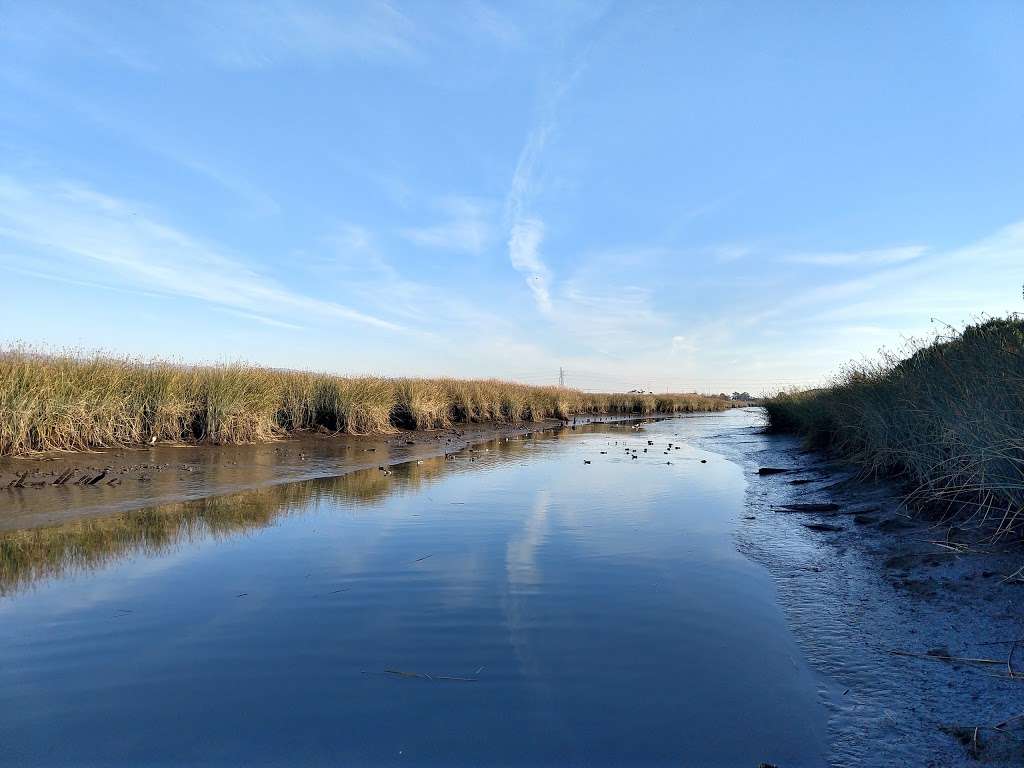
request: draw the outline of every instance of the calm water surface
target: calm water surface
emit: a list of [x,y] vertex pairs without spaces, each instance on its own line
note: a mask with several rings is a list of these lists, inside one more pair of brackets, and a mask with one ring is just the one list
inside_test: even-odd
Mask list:
[[123,515],[4,540],[0,603],[0,763],[29,765],[588,765],[817,766],[824,760],[825,716],[816,685],[787,629],[769,575],[736,551],[732,533],[744,512],[745,477],[738,466],[695,445],[700,435],[748,426],[753,416],[739,412],[647,423],[641,431],[605,425],[490,444],[449,462],[439,459],[396,467],[392,476],[376,470]]

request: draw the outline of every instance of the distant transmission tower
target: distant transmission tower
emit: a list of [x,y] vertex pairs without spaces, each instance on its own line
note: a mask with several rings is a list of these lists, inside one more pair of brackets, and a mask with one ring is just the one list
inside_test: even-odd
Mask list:
[[565,375],[564,368],[560,366],[559,371],[559,387],[564,389],[565,385]]

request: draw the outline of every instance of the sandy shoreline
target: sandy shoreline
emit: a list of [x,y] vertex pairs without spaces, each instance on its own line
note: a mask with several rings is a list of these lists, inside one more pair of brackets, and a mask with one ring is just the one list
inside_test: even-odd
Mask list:
[[[59,453],[0,458],[0,532],[54,525],[121,512],[311,479],[341,476],[355,471],[444,455],[486,441],[566,428],[561,420],[549,419],[539,422],[513,424],[471,423],[444,430],[419,430],[369,436],[300,434],[272,442],[247,445],[159,445],[129,449],[111,449],[86,453]],[[633,421],[638,417],[579,417],[578,424]],[[70,477],[60,485],[53,484],[70,471]]]

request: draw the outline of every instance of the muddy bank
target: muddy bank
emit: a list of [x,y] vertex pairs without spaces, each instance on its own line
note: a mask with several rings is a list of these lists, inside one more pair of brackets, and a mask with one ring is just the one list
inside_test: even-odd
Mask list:
[[[820,674],[820,693],[829,713],[832,766],[903,766],[1024,765],[1024,641],[1024,584],[1016,573],[1024,562],[1020,547],[996,547],[968,539],[965,531],[912,517],[901,507],[899,490],[889,483],[862,481],[847,467],[803,451],[795,437],[761,435],[760,426],[745,426],[708,438],[706,445],[742,464],[750,477],[746,511],[737,533],[738,547],[773,573],[788,620],[813,669]],[[760,474],[762,468],[785,470]]]
[[[25,458],[0,457],[0,531],[38,527],[169,503],[180,502],[302,480],[345,475],[352,472],[452,453],[484,441],[570,427],[560,420],[550,419],[541,422],[513,424],[472,423],[445,430],[404,431],[386,436],[327,435],[307,433],[269,443],[237,446],[156,445],[138,449],[113,449],[95,452],[40,454]],[[579,417],[577,423],[636,421],[635,417]]]

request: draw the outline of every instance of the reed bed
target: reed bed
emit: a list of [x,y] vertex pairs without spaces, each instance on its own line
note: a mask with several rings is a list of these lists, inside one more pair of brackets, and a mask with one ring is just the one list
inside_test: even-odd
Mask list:
[[771,429],[799,433],[814,447],[823,448],[858,463],[868,475],[901,477],[911,485],[910,499],[964,525],[975,525],[991,536],[1021,535],[1024,522],[1024,319],[1017,315],[979,323],[928,344],[917,344],[905,358],[885,354],[875,362],[850,366],[828,387],[809,391],[780,393],[764,402]]
[[344,376],[274,369],[245,364],[199,366],[74,353],[46,354],[24,347],[0,348],[0,455],[20,455],[41,451],[71,451],[145,444],[152,441],[236,444],[266,441],[302,429],[361,435],[392,433],[400,429],[437,429],[468,422],[518,423],[588,415],[636,415],[725,410],[730,404],[720,398],[695,394],[594,394],[566,388],[529,386],[511,381]]

